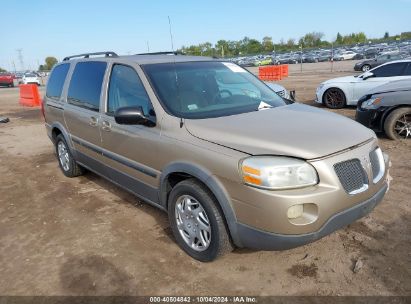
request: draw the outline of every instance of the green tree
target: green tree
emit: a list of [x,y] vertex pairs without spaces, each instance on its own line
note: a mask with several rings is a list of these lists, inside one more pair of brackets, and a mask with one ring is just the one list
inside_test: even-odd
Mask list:
[[338,45],[341,45],[343,42],[343,38],[342,36],[338,31],[335,43]]
[[0,72],[6,72],[6,70],[0,67]]
[[53,57],[50,56],[45,58],[45,64],[46,62],[45,66],[46,70],[51,70],[54,65],[59,61],[54,57]]
[[389,39],[390,35],[389,37],[389,32],[385,32],[384,37],[385,40]]
[[263,51],[269,53],[267,52],[272,52],[274,48],[273,41],[272,42],[272,37],[265,36],[262,41],[262,45]]

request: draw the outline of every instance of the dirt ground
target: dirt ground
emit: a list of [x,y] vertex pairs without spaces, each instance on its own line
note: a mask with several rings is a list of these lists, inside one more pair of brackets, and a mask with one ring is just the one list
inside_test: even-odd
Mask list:
[[[411,202],[411,142],[394,142],[381,137],[381,146],[391,157],[393,182],[390,190],[381,204],[368,216],[314,243],[288,251],[268,252],[238,249],[212,263],[200,263],[186,256],[173,241],[166,215],[92,173],[73,179],[66,178],[60,171],[50,142],[46,135],[39,109],[24,108],[18,105],[18,89],[0,88],[0,116],[9,115],[11,122],[0,125],[0,295],[411,295]],[[280,82],[288,89],[295,89],[299,100],[313,105],[315,89],[321,81],[334,77],[352,74],[353,61],[335,63],[333,74],[329,63],[305,64],[301,74],[299,65],[290,66],[290,77]],[[338,112],[351,117],[356,109],[350,108]],[[359,258],[363,266],[356,274],[352,270]]]

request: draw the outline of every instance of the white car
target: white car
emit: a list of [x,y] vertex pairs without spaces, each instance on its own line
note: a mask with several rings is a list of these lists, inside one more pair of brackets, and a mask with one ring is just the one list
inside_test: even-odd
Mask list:
[[348,76],[331,79],[320,84],[316,92],[316,102],[321,103],[327,107],[335,109],[342,108],[348,105],[357,105],[359,98],[365,95],[370,90],[378,86],[392,81],[406,79],[411,79],[411,59],[406,59],[404,60],[399,60],[386,63],[357,76]]
[[27,73],[23,75],[22,80],[21,80],[23,84],[37,84],[39,87],[41,84],[40,79],[36,74],[32,73]]
[[335,60],[339,60],[337,61],[344,60],[351,60],[358,54],[352,51],[346,51],[339,54],[337,54],[333,57],[334,59]]
[[287,91],[284,87],[278,84],[271,82],[266,82],[264,83],[279,95],[284,98],[290,100],[294,100],[295,98],[295,91],[290,91],[292,92]]

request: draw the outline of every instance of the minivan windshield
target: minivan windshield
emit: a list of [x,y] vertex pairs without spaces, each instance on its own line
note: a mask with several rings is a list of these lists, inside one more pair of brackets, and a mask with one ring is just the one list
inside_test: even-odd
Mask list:
[[178,117],[193,119],[197,119],[226,116],[255,111],[261,109],[286,105],[285,101],[267,86],[246,70],[230,62],[210,61],[202,62],[187,62],[148,64],[142,66],[152,86],[165,109],[172,114]]

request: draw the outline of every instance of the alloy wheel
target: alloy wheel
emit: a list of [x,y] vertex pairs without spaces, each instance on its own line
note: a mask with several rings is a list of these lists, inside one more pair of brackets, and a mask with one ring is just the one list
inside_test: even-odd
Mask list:
[[70,158],[67,147],[66,146],[63,141],[60,141],[57,146],[58,155],[59,161],[64,171],[69,171],[70,167]]
[[199,252],[206,250],[209,246],[211,242],[211,228],[209,219],[201,203],[193,197],[189,195],[182,195],[177,200],[175,207],[175,215],[177,227],[178,230],[185,243],[191,248]]
[[409,137],[411,137],[411,113],[410,113],[402,115],[399,119],[396,120],[394,127],[395,132],[397,133],[399,137],[406,139]]

